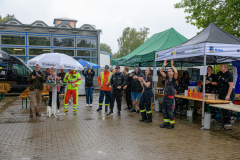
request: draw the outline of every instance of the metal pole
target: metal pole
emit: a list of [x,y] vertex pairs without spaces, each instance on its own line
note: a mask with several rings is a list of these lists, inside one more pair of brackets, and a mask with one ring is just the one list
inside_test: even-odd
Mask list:
[[216,63],[214,63],[214,74],[216,74]]
[[[152,83],[155,85],[153,85],[154,89],[154,102],[155,104],[155,99],[156,85],[155,86],[156,82]],[[155,69],[156,71],[156,62],[157,61],[153,60],[153,73],[154,71]]]
[[[204,113],[205,99],[205,75],[203,75],[203,94],[202,109],[202,128],[200,129],[204,129]],[[204,48],[204,71],[206,67],[206,58],[205,49],[205,45]]]

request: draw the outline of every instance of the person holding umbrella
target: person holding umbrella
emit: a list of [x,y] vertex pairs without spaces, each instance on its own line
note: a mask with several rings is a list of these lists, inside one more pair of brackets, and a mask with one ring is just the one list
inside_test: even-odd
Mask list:
[[72,94],[73,98],[73,112],[76,116],[77,112],[78,102],[78,87],[82,82],[82,80],[80,74],[76,71],[72,69],[69,69],[71,70],[67,73],[66,74],[64,79],[63,82],[68,82],[67,86],[67,90],[65,94],[64,101],[64,112],[67,113],[68,113],[68,102]]
[[178,77],[178,73],[175,67],[174,66],[174,62],[175,61],[171,60],[171,64],[172,68],[169,68],[168,71],[167,76],[163,71],[164,67],[167,66],[167,60],[165,60],[161,69],[161,75],[166,79],[165,84],[164,94],[162,106],[162,111],[164,119],[164,122],[161,126],[160,124],[160,128],[165,128],[170,129],[174,128],[175,121],[174,112],[173,114],[174,107],[175,91],[174,86],[175,88],[176,81]]
[[[90,106],[91,107],[92,107],[93,95],[94,86],[93,83],[93,78],[95,74],[95,71],[93,70],[91,65],[90,64],[90,68],[89,68],[85,71],[82,72],[85,77],[85,83],[86,99],[86,107]],[[87,65],[85,65],[84,70],[86,69]]]

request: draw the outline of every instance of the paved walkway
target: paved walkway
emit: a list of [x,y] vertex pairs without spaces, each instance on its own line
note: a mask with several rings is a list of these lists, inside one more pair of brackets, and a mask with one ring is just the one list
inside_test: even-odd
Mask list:
[[[111,117],[107,117],[105,112],[96,112],[98,105],[98,96],[94,96],[93,108],[85,107],[85,97],[79,97],[79,108],[78,115],[72,115],[72,107],[70,107],[70,113],[65,116],[59,116],[56,118],[39,117],[29,118],[29,109],[21,109],[21,100],[14,97],[8,97],[0,103],[1,108],[0,113],[0,160],[12,159],[21,160],[30,160],[41,159],[45,160],[60,159],[64,160],[71,159],[71,160],[80,159],[86,160],[91,159],[121,159],[126,160],[130,159],[135,160],[155,160],[153,159],[173,160],[220,159],[227,160],[240,159],[240,141],[231,135],[233,131],[221,132],[214,132],[207,130],[200,130],[201,125],[199,121],[193,122],[188,121],[182,116],[176,119],[176,124],[174,129],[170,130],[158,128],[161,122],[162,124],[163,118],[161,113],[154,113],[153,124],[139,123],[140,115],[135,113],[130,113],[127,111],[122,111],[122,116],[119,117],[116,113]],[[234,126],[238,132],[240,122],[235,122]],[[45,107],[42,103],[42,113],[45,112]],[[125,101],[122,108],[126,107]],[[60,109],[63,111],[63,107]]]

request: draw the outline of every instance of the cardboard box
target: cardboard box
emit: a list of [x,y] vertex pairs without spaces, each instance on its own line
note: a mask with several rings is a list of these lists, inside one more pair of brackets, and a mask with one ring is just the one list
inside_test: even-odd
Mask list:
[[240,100],[240,94],[235,94],[235,100]]

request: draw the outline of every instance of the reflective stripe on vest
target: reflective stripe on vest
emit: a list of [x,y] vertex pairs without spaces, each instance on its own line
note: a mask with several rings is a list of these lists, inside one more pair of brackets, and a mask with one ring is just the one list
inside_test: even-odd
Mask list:
[[[104,72],[99,73],[101,74],[100,79],[101,77],[101,85],[103,85],[104,79]],[[114,73],[110,72],[108,78],[108,84],[110,82],[112,74]]]

